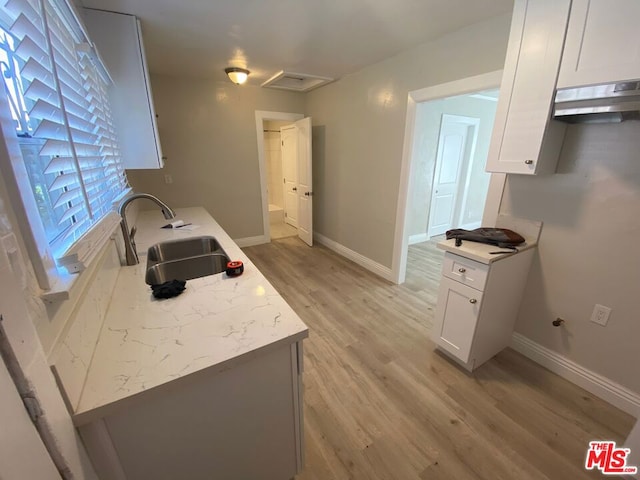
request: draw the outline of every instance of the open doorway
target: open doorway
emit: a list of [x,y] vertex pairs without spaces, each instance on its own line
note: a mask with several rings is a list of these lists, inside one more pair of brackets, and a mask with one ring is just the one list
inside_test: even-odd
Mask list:
[[[414,252],[410,254],[409,249],[437,252],[434,245],[447,230],[454,228],[476,228],[489,218],[488,211],[497,213],[502,188],[499,179],[484,171],[495,117],[501,73],[498,71],[424,89],[410,93],[406,127],[402,177],[398,206],[398,219],[393,261],[393,274],[398,284],[413,277],[407,274],[407,258],[420,257]],[[439,277],[439,269],[432,274]]]
[[293,198],[295,185],[292,185],[292,179],[296,178],[296,159],[294,149],[295,145],[292,137],[295,133],[290,121],[269,120],[264,122],[264,130],[265,162],[267,181],[267,194],[270,234],[272,239],[284,238],[297,235],[297,204]]
[[296,235],[311,247],[313,240],[313,206],[311,128],[311,118],[298,114],[256,111],[256,121],[259,163],[261,182],[264,235],[264,241],[268,242],[273,238],[282,238]]
[[491,174],[484,172],[496,109],[498,91],[494,90],[433,100],[420,103],[416,106],[415,133],[412,157],[413,170],[409,188],[407,220],[410,245],[422,242],[456,228],[474,229],[480,226]]

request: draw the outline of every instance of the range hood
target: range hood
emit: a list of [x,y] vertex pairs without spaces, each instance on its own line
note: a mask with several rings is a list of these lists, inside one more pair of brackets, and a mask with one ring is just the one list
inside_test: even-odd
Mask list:
[[625,82],[583,87],[559,89],[556,93],[553,115],[554,119],[569,123],[600,123],[619,122],[631,119],[640,119],[640,81],[629,81]]

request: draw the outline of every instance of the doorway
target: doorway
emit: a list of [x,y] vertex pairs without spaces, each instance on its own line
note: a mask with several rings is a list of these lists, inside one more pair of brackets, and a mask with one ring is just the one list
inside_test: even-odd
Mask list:
[[412,92],[409,97],[399,200],[392,270],[394,278],[398,283],[403,283],[407,275],[407,262],[409,246],[431,241],[429,248],[435,248],[435,243],[445,231],[454,228],[476,228],[484,223],[489,224],[497,213],[504,180],[504,175],[489,174],[484,171],[496,111],[501,71],[497,71]]
[[263,137],[264,141],[265,164],[267,180],[267,195],[270,235],[272,239],[284,238],[297,235],[297,204],[292,202],[291,195],[296,186],[286,179],[296,178],[295,165],[295,145],[292,138],[294,134],[290,121],[276,120],[264,121]]
[[311,118],[298,114],[256,111],[256,125],[258,137],[258,148],[262,195],[264,242],[268,242],[273,238],[280,238],[296,235],[311,247],[313,240],[313,213],[311,123]]
[[[476,172],[473,176],[471,168],[474,161],[480,123],[480,118],[442,113],[435,164],[434,179],[431,195],[430,208],[428,219],[427,234],[429,238],[443,234],[451,228],[475,228],[476,219],[470,224],[462,225],[461,220],[464,215],[468,191],[484,180],[483,175]],[[480,196],[483,192],[486,198],[486,190],[482,189],[482,185],[478,185]],[[489,104],[489,110],[494,105]],[[477,221],[478,227],[480,222],[478,217]]]

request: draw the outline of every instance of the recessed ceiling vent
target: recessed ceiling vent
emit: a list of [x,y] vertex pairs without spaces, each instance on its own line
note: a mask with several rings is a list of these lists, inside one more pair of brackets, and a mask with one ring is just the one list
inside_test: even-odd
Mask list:
[[262,82],[262,87],[281,89],[301,92],[305,92],[334,81],[332,78],[318,76],[305,74],[281,71],[275,75],[263,83]]

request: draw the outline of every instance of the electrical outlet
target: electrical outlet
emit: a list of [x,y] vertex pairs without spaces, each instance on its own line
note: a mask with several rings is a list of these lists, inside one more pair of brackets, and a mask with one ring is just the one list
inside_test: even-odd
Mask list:
[[611,308],[598,304],[596,304],[591,317],[591,321],[595,323],[599,324],[606,327],[611,312]]
[[173,182],[173,180],[172,175],[168,174],[166,174],[164,175],[165,183],[168,184],[172,184]]

